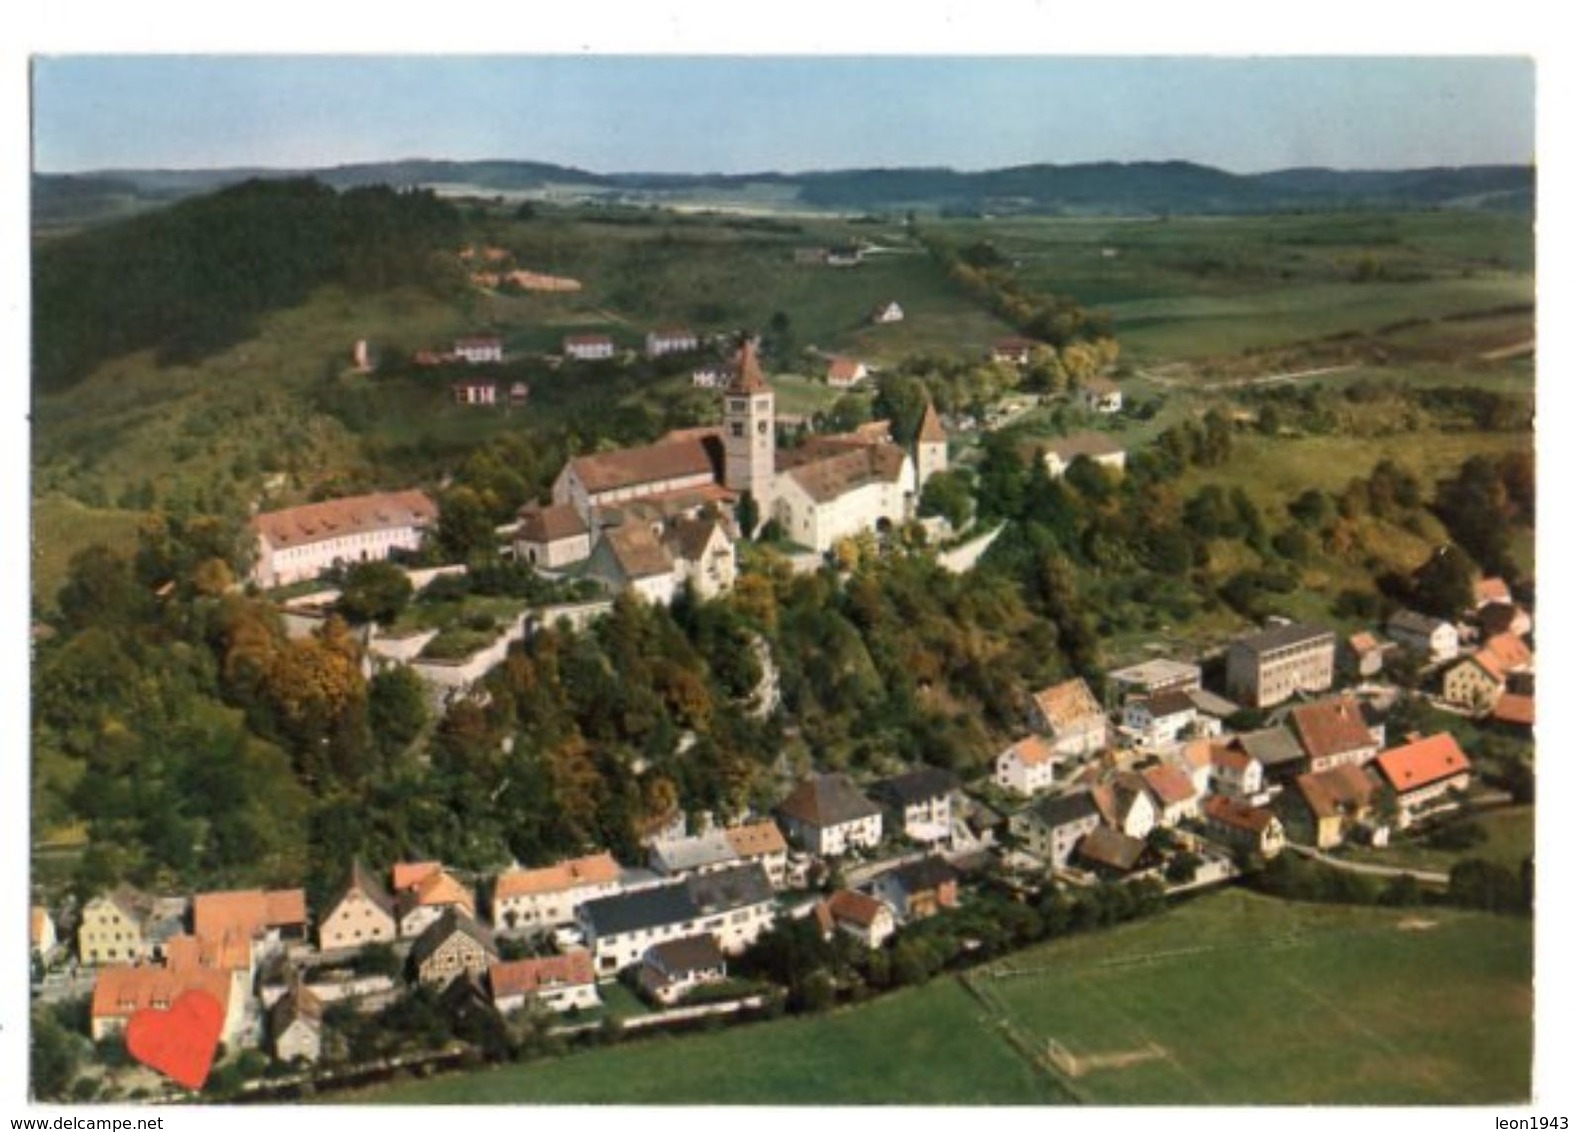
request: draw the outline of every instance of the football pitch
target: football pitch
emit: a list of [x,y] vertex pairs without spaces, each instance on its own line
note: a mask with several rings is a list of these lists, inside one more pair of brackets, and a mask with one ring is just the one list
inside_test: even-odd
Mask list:
[[547,1061],[391,1085],[340,1098],[359,1103],[836,1104],[1484,1104],[1528,1099],[1532,1053],[1532,933],[1529,921],[1444,909],[1384,909],[1294,904],[1230,889],[1198,900],[1151,920],[1041,945],[974,972],[822,1016],[763,1023],[692,1036],[647,1040]]

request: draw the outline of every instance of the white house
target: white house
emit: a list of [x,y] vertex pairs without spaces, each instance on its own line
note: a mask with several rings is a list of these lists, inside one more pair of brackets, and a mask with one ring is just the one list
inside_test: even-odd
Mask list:
[[1180,766],[1164,764],[1150,767],[1141,772],[1141,776],[1155,803],[1157,824],[1173,827],[1183,820],[1198,815],[1201,792],[1187,773]]
[[1386,631],[1388,636],[1410,651],[1425,656],[1432,664],[1453,659],[1458,656],[1460,643],[1458,630],[1452,623],[1409,610],[1397,610],[1388,621]]
[[996,760],[994,780],[1000,787],[1028,796],[1051,788],[1062,758],[1043,736],[1031,735],[1016,742],[999,754]]
[[1009,818],[1009,830],[1031,854],[1047,862],[1054,869],[1065,868],[1078,840],[1101,824],[1101,812],[1091,791],[1084,789],[1064,794],[1044,796]]
[[315,1064],[320,1058],[322,1050],[322,1004],[306,987],[296,986],[281,997],[269,1011],[269,1026],[276,1058],[283,1062],[302,1061]]
[[431,498],[419,491],[402,491],[331,500],[255,515],[250,525],[257,542],[257,559],[250,578],[258,587],[269,588],[314,578],[333,565],[385,560],[395,551],[415,551],[420,547],[426,531],[437,521],[438,510]]
[[459,911],[472,918],[476,915],[475,897],[470,888],[436,863],[424,863],[413,866],[396,866],[395,894],[396,912],[402,938],[418,937],[449,910]]
[[1031,726],[1048,736],[1052,749],[1060,755],[1075,757],[1096,753],[1107,744],[1107,719],[1104,711],[1082,678],[1073,678],[1033,694],[1029,717]]
[[455,402],[462,405],[491,407],[498,403],[498,384],[489,381],[467,380],[454,383],[451,387]]
[[835,357],[830,360],[826,374],[826,380],[829,387],[841,389],[851,388],[867,378],[869,374],[868,368],[863,362],[845,357]]
[[1043,451],[1043,462],[1049,476],[1054,479],[1061,478],[1076,460],[1082,457],[1087,458],[1100,467],[1120,472],[1125,468],[1126,455],[1123,446],[1107,434],[1088,432],[1079,433],[1045,442],[1036,442],[1036,446]]
[[1083,383],[1080,392],[1081,401],[1089,411],[1101,414],[1115,414],[1123,409],[1123,397],[1121,389],[1112,381],[1099,377],[1091,377]]
[[717,519],[680,517],[670,520],[665,527],[660,541],[673,562],[676,590],[690,584],[701,599],[709,599],[732,590],[737,576],[738,567],[735,541],[724,523]]
[[534,1003],[552,1012],[561,1013],[574,1009],[590,1009],[601,1005],[591,952],[574,950],[565,954],[494,963],[488,969],[489,984],[495,1008],[502,1014],[508,1014]]
[[704,933],[655,944],[644,953],[638,982],[643,990],[660,1004],[672,1006],[698,987],[722,982],[727,979],[727,961],[713,936]]
[[777,808],[788,837],[805,849],[821,856],[839,856],[851,850],[875,848],[882,838],[882,809],[854,787],[847,777],[840,774],[827,774],[804,780]]
[[474,336],[457,339],[454,345],[453,355],[470,364],[479,364],[500,363],[504,362],[504,350],[502,340],[495,336]]
[[724,954],[737,954],[750,945],[771,923],[775,915],[773,890],[764,871],[757,865],[747,865],[626,892],[581,904],[576,919],[588,941],[599,976],[609,976],[636,964],[652,945],[705,932],[713,937]]
[[499,875],[494,888],[492,914],[494,929],[499,932],[541,932],[575,923],[577,908],[587,901],[614,895],[620,890],[620,867],[610,853],[603,853],[563,861],[543,868],[509,870]]
[[591,551],[591,532],[581,512],[570,504],[539,505],[534,503],[520,509],[518,516],[519,523],[512,543],[517,560],[548,569],[558,569],[589,558]]
[[1111,810],[1110,824],[1120,832],[1130,837],[1143,840],[1157,824],[1160,815],[1148,785],[1139,774],[1130,772],[1119,775],[1110,786]]
[[940,768],[925,766],[875,783],[871,790],[871,797],[888,808],[897,828],[901,828],[910,839],[926,843],[949,840],[952,835],[953,811],[952,801],[961,786],[956,775]]
[[613,341],[608,335],[574,335],[565,337],[563,341],[563,354],[577,360],[602,360],[612,358],[616,352]]
[[328,905],[318,921],[319,948],[324,951],[361,947],[371,943],[391,943],[398,938],[399,932],[394,899],[381,882],[357,860],[351,866],[349,879]]
[[876,324],[887,324],[903,321],[905,314],[898,301],[890,301],[877,306],[872,312],[871,321]]
[[1195,702],[1187,692],[1174,690],[1145,697],[1133,697],[1125,704],[1123,713],[1124,727],[1131,732],[1139,744],[1153,748],[1170,746],[1178,741],[1181,735],[1201,721]]
[[888,905],[872,896],[849,889],[839,889],[815,906],[814,912],[825,939],[837,932],[843,932],[859,940],[866,946],[873,949],[880,947],[897,929],[894,913]]
[[1264,789],[1264,774],[1262,764],[1256,759],[1244,752],[1231,747],[1215,747],[1211,748],[1212,788],[1216,793],[1238,798],[1254,797]]
[[696,351],[699,345],[699,338],[692,330],[682,327],[655,328],[646,335],[645,344],[645,352],[650,357],[659,357],[670,354]]
[[1416,739],[1379,755],[1375,762],[1388,793],[1396,802],[1400,826],[1406,828],[1425,813],[1451,807],[1450,793],[1467,789],[1471,779],[1471,765],[1451,732],[1442,732],[1425,738]]
[[830,455],[824,449],[802,463],[793,462],[808,450],[779,452],[779,469],[773,481],[774,502],[772,514],[790,539],[819,552],[826,552],[840,539],[883,527],[898,528],[910,515],[914,496],[915,470],[910,454],[891,444],[855,444]]
[[630,592],[656,604],[670,604],[678,590],[674,561],[661,542],[645,524],[630,522],[604,532],[594,546],[586,568],[587,575],[603,582],[614,592]]

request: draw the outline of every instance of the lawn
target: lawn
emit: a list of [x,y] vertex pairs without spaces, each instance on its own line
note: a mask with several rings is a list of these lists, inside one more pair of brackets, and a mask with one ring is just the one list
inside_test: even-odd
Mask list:
[[[546,1062],[392,1085],[344,1097],[357,1103],[758,1104],[1047,1104],[1078,1098],[1096,1103],[1494,1103],[1528,1098],[1532,1049],[1532,932],[1528,921],[1450,910],[1409,911],[1288,903],[1230,889],[1204,897],[1153,920],[1046,944],[1003,961],[1013,976],[972,975],[984,1001],[951,977],[824,1016],[749,1025],[700,1035],[644,1040]],[[1107,1057],[1062,1080],[1018,1050],[1037,1048],[1053,1037],[1078,1058]]]
[[1093,1103],[1222,1104],[1440,1104],[1511,1102],[1530,1097],[1532,1046],[1532,930],[1528,921],[1437,909],[1407,911],[1286,903],[1232,889],[1203,899],[1159,920],[1065,941],[1008,961],[1003,968],[1027,974],[978,980],[1020,1030],[1038,1041],[1052,1038],[1084,1062],[1075,1084]]
[[91,508],[68,497],[52,494],[35,499],[33,506],[32,581],[35,604],[45,609],[53,608],[58,590],[65,579],[71,558],[87,546],[99,543],[128,554],[136,548],[138,529],[146,517],[142,512],[102,508]]
[[1458,862],[1467,859],[1484,859],[1517,871],[1525,859],[1533,854],[1535,841],[1535,819],[1533,806],[1514,806],[1484,812],[1473,817],[1472,822],[1485,830],[1486,840],[1465,850],[1434,849],[1420,841],[1405,839],[1381,849],[1350,849],[1343,854],[1352,860],[1445,872]]

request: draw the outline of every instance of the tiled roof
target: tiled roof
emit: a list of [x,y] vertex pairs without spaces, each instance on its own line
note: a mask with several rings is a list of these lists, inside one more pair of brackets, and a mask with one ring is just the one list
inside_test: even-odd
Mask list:
[[900,481],[906,454],[894,445],[877,443],[861,443],[836,453],[794,464],[792,456],[786,455],[787,473],[817,504],[829,502],[870,483],[896,483]]
[[1206,818],[1228,826],[1259,834],[1265,830],[1275,818],[1269,809],[1253,806],[1243,801],[1219,795],[1210,795],[1205,801],[1202,808]]
[[275,1003],[269,1012],[270,1032],[277,1038],[299,1019],[314,1027],[321,1026],[324,1005],[308,988],[298,985],[293,987]]
[[957,776],[951,772],[937,767],[924,766],[880,781],[872,787],[872,794],[879,797],[889,797],[904,805],[916,804],[947,795],[959,789],[960,784]]
[[1448,622],[1408,609],[1402,609],[1393,613],[1387,624],[1389,631],[1396,631],[1428,637]]
[[1508,692],[1500,696],[1491,713],[1492,718],[1498,722],[1518,726],[1532,726],[1535,722],[1535,700],[1533,696],[1517,694]]
[[395,904],[394,899],[375,874],[368,870],[360,860],[354,860],[350,868],[348,878],[336,897],[327,905],[328,911],[334,909],[353,891],[359,891],[375,906],[391,917],[395,916]]
[[811,825],[824,828],[853,822],[881,813],[880,808],[859,791],[846,776],[839,774],[826,774],[803,781],[778,807],[780,812]]
[[1484,640],[1481,650],[1481,655],[1488,655],[1504,674],[1528,668],[1533,662],[1533,653],[1522,639],[1511,633],[1501,633]]
[[1214,767],[1220,767],[1241,772],[1248,769],[1252,761],[1258,761],[1251,756],[1240,750],[1224,746],[1213,746],[1211,752],[1211,762]]
[[1022,765],[1033,766],[1055,760],[1058,756],[1046,739],[1038,735],[1032,735],[1017,741],[1005,750],[1004,754],[1014,753]]
[[231,932],[218,936],[179,934],[166,940],[163,947],[167,967],[177,970],[197,967],[223,971],[247,970],[251,968],[252,958],[250,937]]
[[945,860],[937,856],[929,856],[899,866],[882,874],[880,879],[892,878],[907,893],[912,893],[931,891],[958,879],[958,874]]
[[421,491],[390,492],[325,501],[256,515],[251,522],[253,529],[276,548],[299,546],[362,532],[426,526],[437,520],[438,510],[432,500]]
[[671,574],[674,569],[673,559],[663,545],[646,525],[638,522],[630,522],[607,531],[603,534],[603,542],[625,578],[633,580]]
[[734,365],[734,375],[726,389],[727,393],[747,395],[772,391],[760,367],[754,342],[748,341],[743,344],[736,358]]
[[690,877],[686,880],[692,901],[704,915],[768,902],[774,899],[774,894],[766,873],[760,864],[752,863]]
[[1034,693],[1033,699],[1040,714],[1053,729],[1069,727],[1104,715],[1102,709],[1084,680],[1077,677]]
[[1053,829],[1100,815],[1093,794],[1088,790],[1080,790],[1069,793],[1044,797],[1033,803],[1027,810],[1037,816],[1046,828]]
[[840,889],[831,894],[823,903],[833,920],[852,923],[864,928],[869,928],[883,912],[886,906],[880,901],[871,896],[848,889]]
[[1303,748],[1312,759],[1323,759],[1366,748],[1374,748],[1376,743],[1367,726],[1358,701],[1345,696],[1297,706],[1291,712],[1292,727]]
[[518,537],[527,542],[547,543],[563,539],[587,535],[588,528],[579,511],[571,504],[543,506],[533,504],[522,508],[518,514],[520,522]]
[[627,448],[575,457],[570,462],[570,467],[589,493],[594,494],[662,481],[703,476],[717,477],[716,466],[704,436],[691,436],[634,448]]
[[1176,766],[1166,765],[1158,765],[1146,769],[1141,775],[1147,787],[1163,806],[1173,805],[1188,802],[1195,796],[1194,784],[1188,775]]
[[1037,442],[1037,446],[1057,455],[1065,465],[1081,455],[1094,458],[1119,454],[1124,451],[1123,445],[1107,434],[1092,432],[1083,432],[1045,442]]
[[919,425],[916,438],[918,442],[927,443],[944,443],[947,439],[947,435],[941,424],[933,403],[929,399]]
[[441,869],[427,875],[415,885],[400,892],[398,902],[402,916],[416,907],[457,907],[475,916],[475,897],[471,890],[447,871]]
[[698,934],[656,944],[648,949],[648,956],[670,974],[675,975],[718,968],[724,964],[724,958],[713,934]]
[[577,950],[560,955],[496,963],[489,966],[489,979],[494,999],[537,993],[539,989],[568,985],[584,985],[594,983],[596,978],[592,956],[587,950]]
[[1475,595],[1477,602],[1481,604],[1492,603],[1510,603],[1512,599],[1509,587],[1505,580],[1499,577],[1486,577],[1475,583]]
[[201,967],[189,967],[178,970],[145,964],[141,966],[106,966],[99,970],[92,997],[91,1015],[94,1019],[127,1018],[140,1009],[149,1008],[167,1009],[182,993],[195,990],[210,994],[224,1011],[228,1011],[232,979],[229,972]]
[[540,894],[563,892],[579,887],[615,883],[619,876],[619,866],[611,854],[604,853],[564,861],[548,867],[528,870],[518,869],[507,871],[499,876],[495,888],[495,900]]
[[391,876],[391,888],[397,892],[412,888],[419,884],[429,876],[441,871],[442,867],[440,862],[433,861],[398,863],[393,866]]
[[1349,647],[1357,654],[1365,654],[1376,650],[1381,647],[1372,633],[1367,631],[1354,634],[1348,640]]
[[722,830],[714,830],[708,833],[671,841],[661,842],[653,847],[652,852],[655,864],[667,873],[678,873],[720,864],[737,862],[739,855],[732,842]]
[[787,852],[788,846],[781,832],[770,819],[726,829],[725,834],[739,855],[746,858]]
[[600,938],[693,920],[701,915],[687,885],[680,882],[631,891],[590,901],[582,905],[581,912],[591,927],[593,936]]
[[1241,648],[1257,654],[1301,644],[1314,644],[1325,638],[1334,639],[1334,633],[1329,629],[1309,624],[1289,624],[1277,626],[1247,635],[1232,642],[1229,648]]
[[196,894],[193,903],[193,924],[196,935],[217,939],[230,933],[248,941],[267,928],[306,925],[305,892],[301,889],[278,891],[249,890]]
[[1422,788],[1470,771],[1470,763],[1450,732],[1442,732],[1382,753],[1376,758],[1376,763],[1388,784],[1399,794]]
[[1343,764],[1326,771],[1301,775],[1295,780],[1295,786],[1312,812],[1318,817],[1329,817],[1360,810],[1368,805],[1378,785],[1365,769],[1351,764]]
[[1170,716],[1195,713],[1198,709],[1190,693],[1182,691],[1168,691],[1152,695],[1147,702],[1148,711],[1154,720]]
[[853,381],[861,374],[862,364],[856,360],[844,357],[835,357],[830,361],[827,372],[827,376],[830,381]]
[[1076,848],[1076,854],[1089,862],[1123,872],[1133,869],[1145,849],[1145,842],[1105,826],[1099,826],[1081,838]]
[[464,935],[476,943],[488,956],[496,958],[497,954],[491,934],[486,928],[464,912],[450,907],[418,936],[411,949],[410,956],[412,962],[419,965],[435,954],[449,938],[457,933]]
[[727,542],[727,531],[718,519],[678,517],[670,521],[665,529],[662,543],[675,558],[696,563],[701,560],[717,532],[723,530]]

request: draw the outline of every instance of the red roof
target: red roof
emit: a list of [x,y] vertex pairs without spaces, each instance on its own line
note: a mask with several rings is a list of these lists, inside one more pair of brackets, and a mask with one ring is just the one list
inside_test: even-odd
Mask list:
[[511,870],[499,875],[495,888],[495,900],[539,894],[563,892],[579,887],[614,883],[619,877],[619,866],[611,854],[605,853],[564,861],[548,867],[529,870]]
[[1272,812],[1268,809],[1253,806],[1245,802],[1220,795],[1210,795],[1202,806],[1206,818],[1221,824],[1258,834],[1264,831],[1274,819]]
[[494,999],[534,993],[541,989],[565,985],[585,985],[594,983],[596,978],[591,954],[583,949],[561,955],[492,964],[488,970]]
[[770,392],[771,388],[768,384],[758,362],[755,344],[748,340],[742,347],[736,359],[734,378],[728,386],[726,392],[738,394],[750,394]]
[[1194,785],[1189,776],[1176,766],[1160,765],[1146,769],[1141,775],[1148,789],[1165,807],[1190,801],[1196,795]]
[[325,501],[257,515],[252,520],[253,529],[275,547],[303,545],[360,532],[425,526],[436,520],[439,511],[432,500],[421,491],[411,491],[375,494]]
[[305,895],[302,889],[276,891],[250,890],[197,894],[193,901],[193,919],[195,935],[218,940],[228,934],[249,941],[267,928],[306,925]]
[[829,913],[835,920],[853,923],[864,928],[870,928],[886,907],[881,901],[870,896],[848,889],[842,889],[833,893],[825,902]]
[[1313,759],[1322,759],[1376,746],[1375,741],[1364,721],[1362,711],[1357,701],[1346,696],[1298,706],[1291,711],[1293,729],[1305,751]]
[[396,892],[415,887],[429,876],[442,870],[440,862],[424,862],[398,863],[393,866],[391,886]]
[[1043,737],[1033,735],[1015,742],[1004,753],[1014,753],[1024,766],[1034,766],[1056,759],[1056,753]]
[[204,967],[189,967],[177,970],[156,966],[108,966],[100,969],[93,991],[91,1015],[94,1019],[127,1018],[140,1009],[149,1008],[167,1009],[182,993],[192,990],[204,991],[214,997],[224,1011],[228,1011],[232,979],[228,972]]
[[1508,692],[1500,696],[1490,716],[1498,722],[1518,726],[1533,726],[1535,719],[1535,701],[1533,696],[1517,694]]
[[1509,588],[1505,580],[1499,577],[1485,577],[1475,584],[1475,594],[1477,602],[1481,605],[1489,603],[1511,603],[1512,599]]
[[835,357],[828,366],[827,377],[829,381],[838,382],[847,382],[855,380],[860,376],[863,364],[851,358]]
[[1399,794],[1423,788],[1470,771],[1469,761],[1450,732],[1442,732],[1385,752],[1378,756],[1376,762],[1387,783]]

